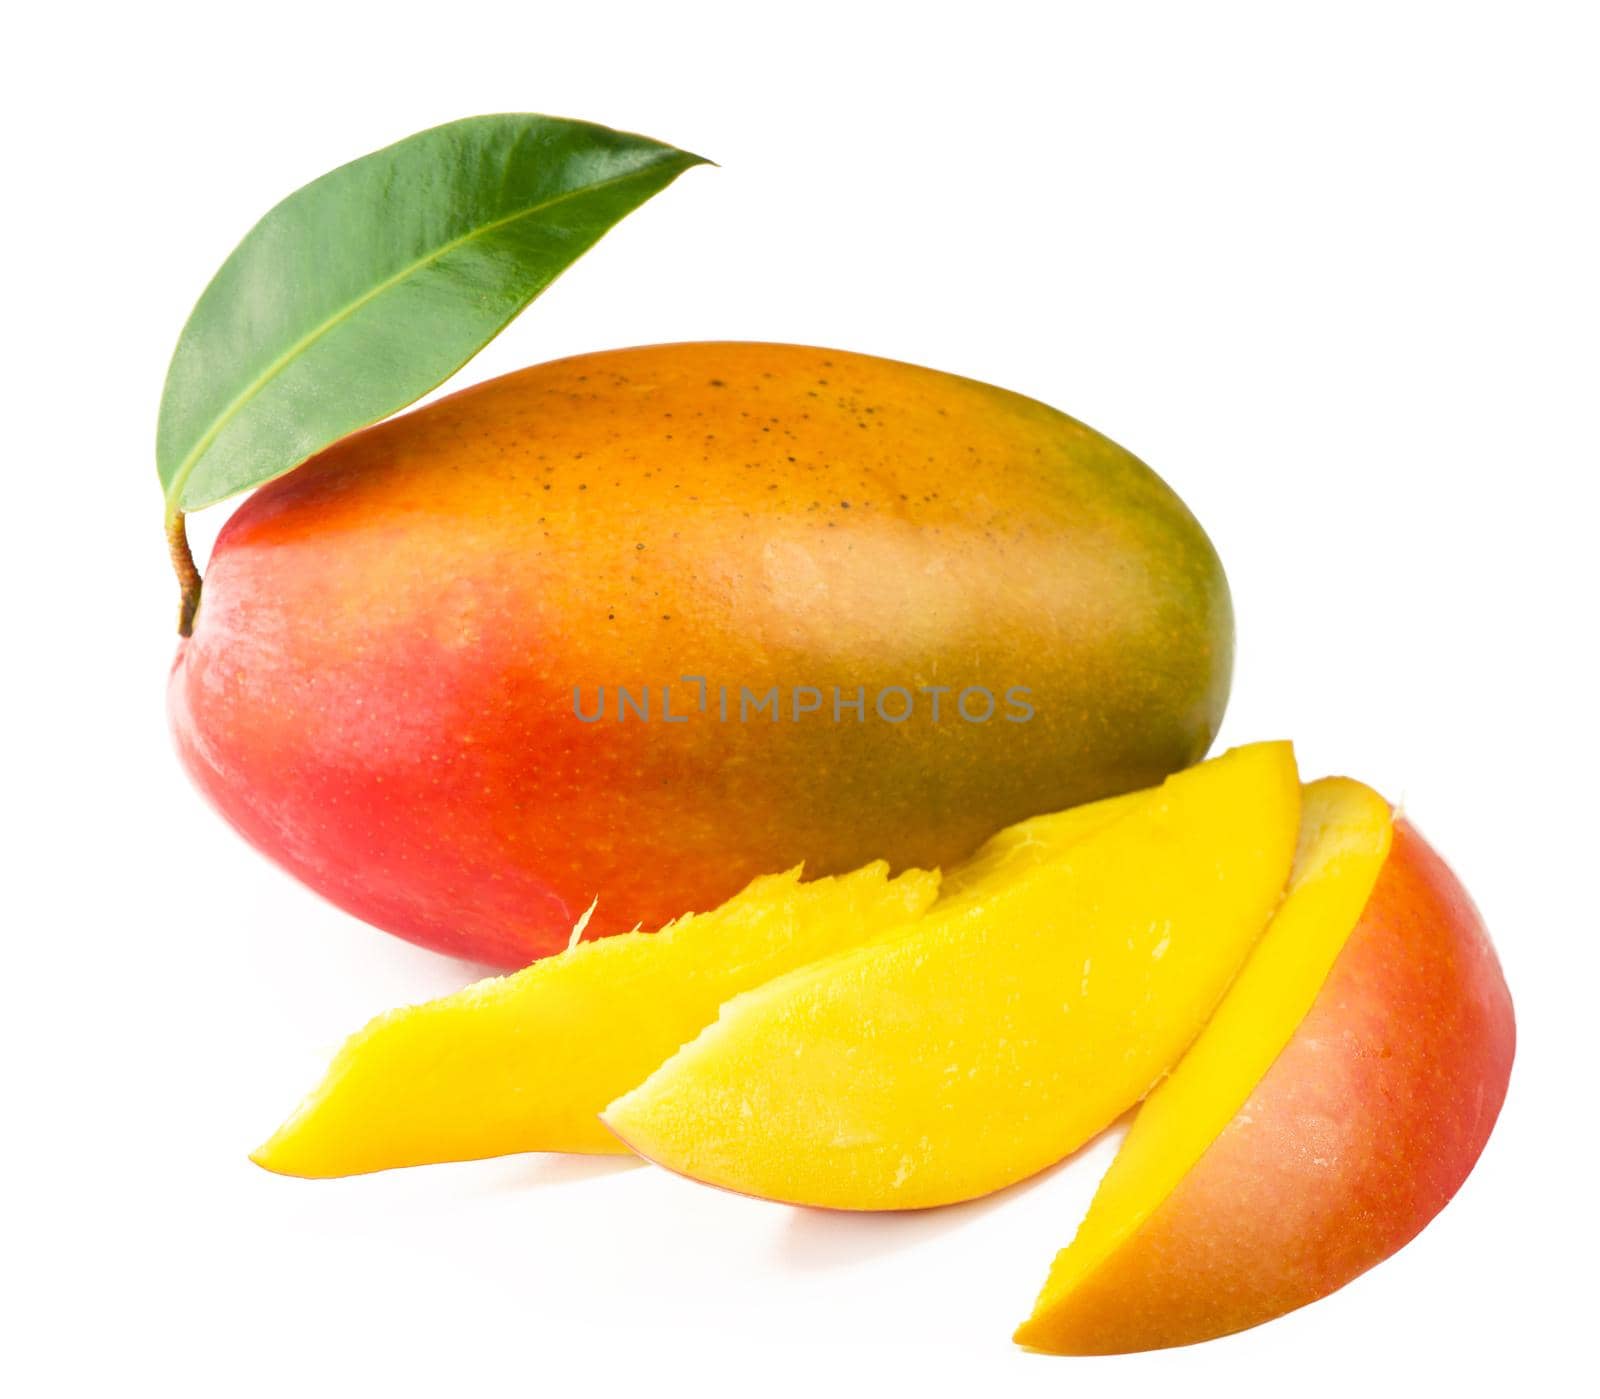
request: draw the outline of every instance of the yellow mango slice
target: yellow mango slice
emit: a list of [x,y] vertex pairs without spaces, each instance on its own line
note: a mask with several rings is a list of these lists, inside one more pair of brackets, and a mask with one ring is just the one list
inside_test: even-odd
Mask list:
[[[1306,786],[1299,846],[1286,897],[1209,1023],[1166,1080],[1145,1100],[1071,1245],[1059,1253],[1031,1316],[1015,1333],[1019,1343],[1047,1350],[1097,1354],[1096,1316],[1115,1315],[1119,1337],[1144,1328],[1157,1337],[1164,1334],[1162,1319],[1144,1314],[1152,1300],[1107,1266],[1123,1252],[1133,1252],[1141,1228],[1169,1198],[1247,1101],[1306,1017],[1365,908],[1391,849],[1393,825],[1389,804],[1370,788],[1348,779],[1330,778]],[[1213,1250],[1227,1250],[1249,1235],[1231,1218],[1199,1221],[1198,1262],[1169,1240],[1168,1248],[1146,1248],[1142,1263],[1149,1270],[1202,1268]],[[1261,1258],[1261,1269],[1278,1266],[1278,1260]],[[1235,1209],[1247,1191],[1233,1195]]]
[[1028,844],[1016,837],[987,852],[994,867],[958,882],[958,893],[908,930],[777,979],[724,1005],[718,1020],[604,1113],[605,1122],[638,1153],[686,1175],[744,1193],[799,1204],[855,1209],[919,1208],[972,1198],[1009,1185],[1063,1158],[1140,1099],[1180,1055],[1217,1004],[1280,898],[1295,849],[1301,793],[1289,744],[1260,744],[1199,765],[1111,811],[1059,823],[1071,837],[1046,861],[1015,854]]
[[922,914],[938,893],[939,874],[913,869],[890,881],[883,861],[842,876],[802,883],[799,870],[758,878],[717,910],[679,919],[657,932],[613,936],[576,946],[505,977],[485,980],[447,997],[384,1014],[346,1042],[321,1085],[251,1158],[269,1170],[305,1177],[341,1176],[403,1166],[538,1151],[617,1153],[624,1149],[598,1121],[598,1112],[712,1020],[721,1002],[750,987]]

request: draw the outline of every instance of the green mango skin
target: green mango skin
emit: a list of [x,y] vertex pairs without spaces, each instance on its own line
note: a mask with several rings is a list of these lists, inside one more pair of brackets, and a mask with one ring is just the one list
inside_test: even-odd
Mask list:
[[[1041,403],[961,377],[846,352],[754,342],[653,346],[582,356],[508,375],[348,437],[246,501],[224,528],[209,565],[199,615],[174,664],[169,701],[179,752],[204,793],[250,841],[336,904],[399,936],[478,961],[512,967],[565,947],[573,922],[598,898],[585,937],[650,926],[720,903],[753,877],[802,863],[814,877],[886,857],[895,868],[948,866],[1006,823],[1156,783],[1204,756],[1221,722],[1232,666],[1232,608],[1220,561],[1194,517],[1150,469],[1105,437]],[[911,717],[890,723],[874,704],[886,686],[910,691]],[[986,722],[961,717],[958,694],[976,686],[995,696]],[[738,714],[741,688],[758,696],[777,686],[783,711]],[[617,687],[650,691],[650,721],[617,706]],[[865,692],[865,716],[832,701]]]

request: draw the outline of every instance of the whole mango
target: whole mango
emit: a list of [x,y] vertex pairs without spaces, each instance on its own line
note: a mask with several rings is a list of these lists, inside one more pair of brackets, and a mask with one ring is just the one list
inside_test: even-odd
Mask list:
[[1039,813],[1154,784],[1203,756],[1221,721],[1232,664],[1232,612],[1221,564],[1194,517],[1155,474],[1116,444],[1042,403],[961,377],[845,352],[753,342],[657,346],[587,355],[512,373],[350,436],[248,498],[223,528],[208,566],[198,617],[173,666],[169,702],[179,750],[200,788],[252,843],[339,906],[408,940],[488,963],[517,966],[565,946],[574,923],[597,899],[586,937],[649,926],[723,902],[756,875],[804,864],[813,878],[886,857],[894,868],[948,866],[998,828]]

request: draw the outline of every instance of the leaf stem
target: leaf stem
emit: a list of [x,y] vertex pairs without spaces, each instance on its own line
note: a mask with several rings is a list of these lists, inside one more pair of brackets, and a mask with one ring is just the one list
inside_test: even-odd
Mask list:
[[181,510],[172,514],[167,527],[169,553],[180,587],[180,605],[178,619],[178,635],[185,638],[191,635],[194,617],[199,604],[202,580],[187,539],[185,515]]

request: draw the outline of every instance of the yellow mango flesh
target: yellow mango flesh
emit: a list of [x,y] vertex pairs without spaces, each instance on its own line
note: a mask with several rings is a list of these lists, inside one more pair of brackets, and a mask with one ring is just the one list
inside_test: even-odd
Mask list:
[[1149,795],[1147,790],[1113,797],[1024,820],[995,834],[967,859],[946,874],[941,885],[939,903],[947,908],[957,900],[971,901],[1038,866],[1059,857],[1070,846],[1105,827],[1132,810]]
[[616,1153],[624,1149],[599,1122],[598,1112],[712,1020],[721,1002],[751,986],[920,915],[937,896],[938,874],[913,869],[890,881],[883,861],[846,875],[803,883],[798,869],[758,879],[710,913],[686,916],[655,933],[631,933],[579,944],[506,977],[486,980],[445,998],[384,1014],[344,1044],[322,1084],[251,1159],[272,1171],[306,1177],[341,1176],[403,1166],[533,1151]]
[[782,977],[725,1005],[717,1022],[604,1113],[606,1123],[638,1153],[689,1176],[744,1193],[793,1203],[851,1209],[920,1208],[981,1196],[1032,1174],[1067,1155],[1140,1099],[1180,1055],[1217,1004],[1279,900],[1295,850],[1301,794],[1289,744],[1260,744],[1206,762],[1111,810],[1060,822],[1070,838],[1047,860],[1031,859],[1017,836],[977,856],[997,861],[988,874],[956,878],[957,893],[906,932]]
[[1070,1247],[1060,1252],[1030,1319],[1015,1333],[1019,1343],[1054,1350],[1075,1330],[1074,1295],[1165,1200],[1240,1109],[1305,1018],[1366,905],[1391,847],[1392,821],[1389,805],[1369,787],[1337,777],[1308,785],[1304,793],[1302,828],[1289,888],[1283,902],[1211,1021],[1170,1075],[1145,1101]]

